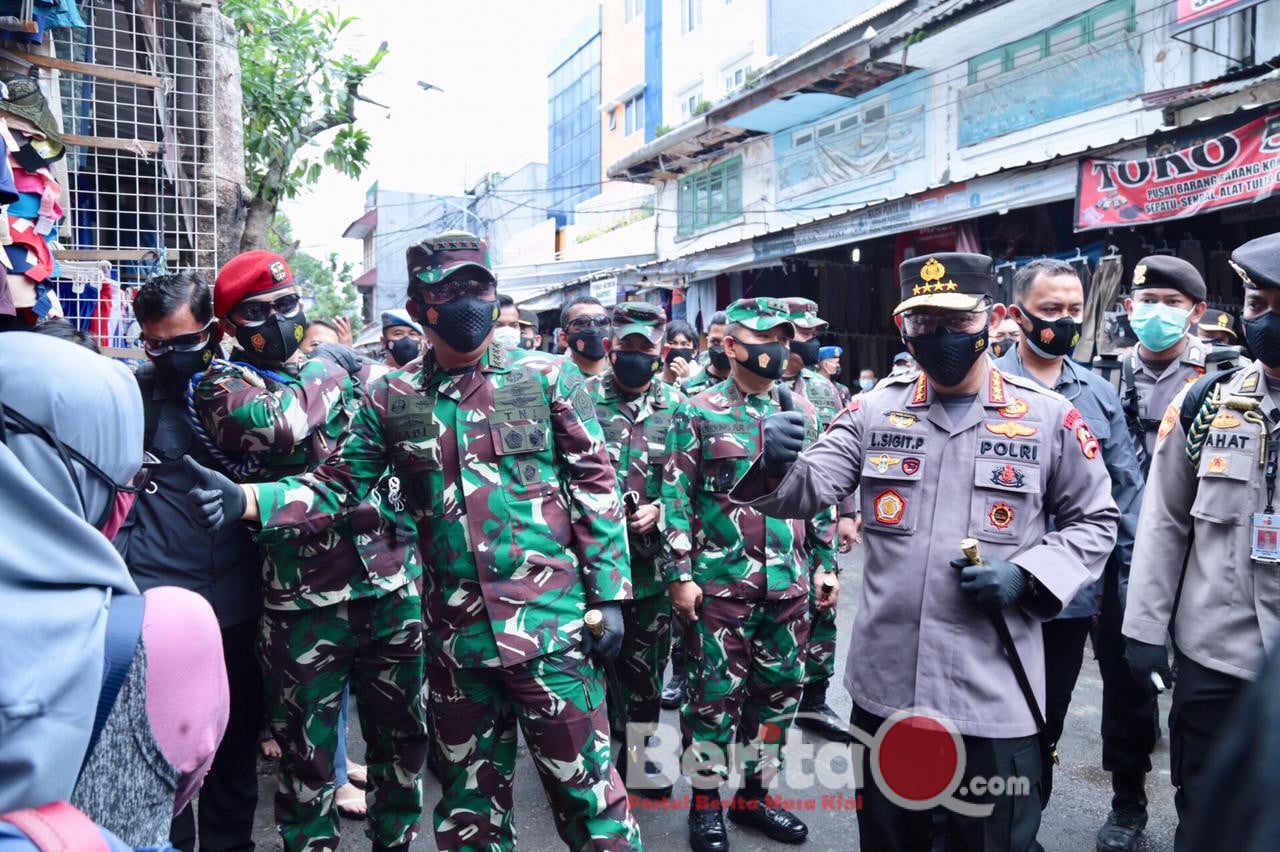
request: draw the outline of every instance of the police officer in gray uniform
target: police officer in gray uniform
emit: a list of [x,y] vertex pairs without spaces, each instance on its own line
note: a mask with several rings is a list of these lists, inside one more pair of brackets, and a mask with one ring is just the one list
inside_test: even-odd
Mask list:
[[[1099,445],[1083,415],[1066,400],[1026,379],[1004,375],[986,355],[990,319],[1002,320],[1005,308],[989,303],[994,282],[990,257],[952,252],[907,260],[899,269],[903,297],[894,314],[922,372],[892,377],[850,403],[825,435],[804,453],[795,412],[779,412],[764,421],[764,451],[732,492],[735,498],[776,517],[800,518],[838,502],[859,486],[867,555],[844,681],[854,700],[853,724],[872,734],[899,711],[926,707],[943,717],[962,739],[966,765],[951,787],[960,803],[992,807],[984,814],[962,807],[904,808],[902,791],[865,784],[858,819],[863,850],[927,850],[935,833],[947,848],[1033,850],[1041,812],[1039,791],[1044,743],[1036,734],[1044,701],[1044,652],[1041,622],[1057,615],[1079,590],[1099,577],[1116,541],[1117,512]],[[968,783],[974,775],[1028,778],[1028,795],[981,796]],[[968,537],[979,541],[982,562],[973,565],[961,556],[960,543]],[[1013,651],[1026,669],[1022,685],[1002,647]],[[870,750],[864,750],[863,778],[871,779]]]
[[[1051,740],[1060,737],[1092,625],[1098,620],[1095,647],[1103,680],[1102,729],[1104,768],[1112,774],[1113,796],[1111,811],[1097,838],[1097,850],[1134,850],[1147,820],[1145,777],[1151,768],[1150,756],[1157,737],[1158,711],[1154,695],[1136,688],[1125,660],[1121,627],[1124,596],[1143,489],[1143,477],[1116,390],[1108,381],[1069,359],[1079,339],[1085,299],[1083,287],[1070,263],[1042,258],[1019,268],[1014,276],[1010,318],[1021,329],[1020,341],[995,362],[1004,375],[1026,377],[1063,395],[1081,411],[1098,441],[1111,482],[1111,493],[1121,513],[1116,546],[1109,557],[1102,581],[1086,587],[1052,620],[1045,623],[1047,725]],[[1052,765],[1044,774],[1046,806],[1052,784]]]
[[1163,411],[1178,392],[1204,374],[1208,346],[1196,336],[1199,321],[1206,311],[1206,286],[1198,270],[1187,261],[1166,254],[1145,257],[1135,265],[1132,280],[1132,296],[1125,301],[1131,327],[1140,342],[1121,362],[1120,394],[1127,422],[1136,446],[1145,477],[1155,445],[1155,434]]
[[1161,419],[1135,547],[1123,631],[1127,639],[1127,656],[1136,681],[1148,690],[1170,681],[1165,643],[1171,624],[1178,670],[1170,714],[1171,773],[1179,819],[1178,849],[1189,849],[1185,825],[1208,795],[1205,770],[1216,739],[1225,730],[1237,697],[1275,651],[1280,629],[1280,517],[1276,505],[1276,483],[1280,457],[1280,233],[1247,242],[1232,253],[1230,264],[1245,284],[1243,319],[1246,342],[1257,359],[1230,374],[1215,374],[1176,397]]

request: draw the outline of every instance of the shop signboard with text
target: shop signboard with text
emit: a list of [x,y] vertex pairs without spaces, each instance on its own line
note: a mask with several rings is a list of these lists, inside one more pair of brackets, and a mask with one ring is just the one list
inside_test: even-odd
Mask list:
[[1228,15],[1259,4],[1262,0],[1175,0],[1171,5],[1170,35],[1176,35]]
[[1181,219],[1219,209],[1254,203],[1272,197],[1280,183],[1280,111],[1271,111],[1196,143],[1158,156],[1129,159],[1085,159],[1080,162],[1077,179],[1075,230],[1080,231]]

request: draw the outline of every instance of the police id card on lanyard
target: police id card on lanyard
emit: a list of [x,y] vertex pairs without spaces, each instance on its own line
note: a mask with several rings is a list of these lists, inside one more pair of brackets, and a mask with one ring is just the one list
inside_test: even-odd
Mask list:
[[1280,515],[1274,512],[1273,501],[1277,475],[1277,467],[1280,461],[1277,457],[1277,442],[1274,438],[1268,441],[1268,455],[1265,465],[1266,502],[1265,511],[1252,514],[1251,537],[1251,560],[1267,563],[1280,563]]

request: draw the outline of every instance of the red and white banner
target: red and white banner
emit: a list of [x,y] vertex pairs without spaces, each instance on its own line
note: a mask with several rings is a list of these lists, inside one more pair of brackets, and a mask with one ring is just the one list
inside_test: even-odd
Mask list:
[[1230,14],[1258,4],[1262,0],[1175,0],[1171,6],[1170,34],[1175,35]]
[[1280,112],[1272,112],[1185,148],[1155,157],[1126,160],[1085,159],[1080,162],[1077,180],[1075,231],[1082,231],[1179,219],[1214,210],[1252,203],[1271,197],[1280,187]]

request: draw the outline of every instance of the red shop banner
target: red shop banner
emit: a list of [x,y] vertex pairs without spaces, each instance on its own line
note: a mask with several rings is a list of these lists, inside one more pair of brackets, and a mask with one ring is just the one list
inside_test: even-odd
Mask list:
[[1080,162],[1077,181],[1075,231],[1081,231],[1181,219],[1214,210],[1253,203],[1271,197],[1280,185],[1280,112],[1273,112],[1213,137],[1161,156],[1129,160],[1085,159]]

